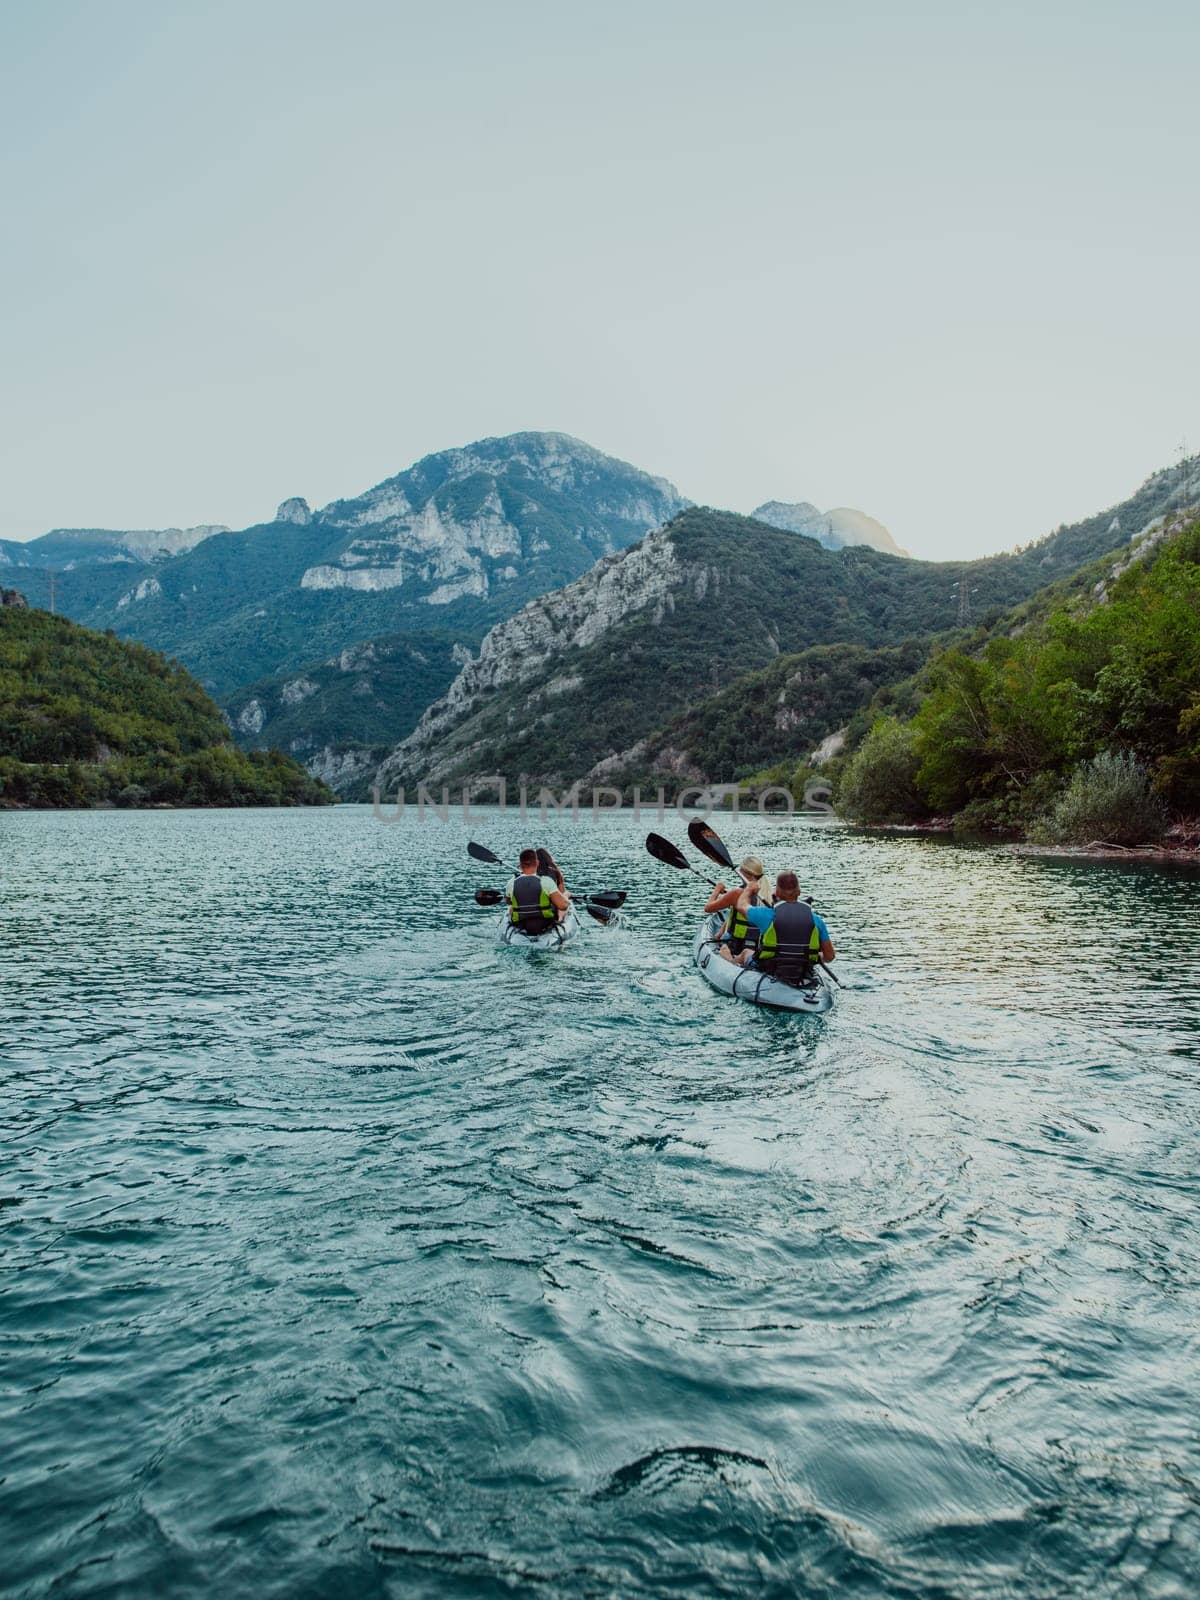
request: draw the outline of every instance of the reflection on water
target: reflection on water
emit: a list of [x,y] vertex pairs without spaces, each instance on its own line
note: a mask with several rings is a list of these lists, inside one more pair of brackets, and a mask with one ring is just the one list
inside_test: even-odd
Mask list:
[[[25,1595],[660,1594],[1181,1595],[1200,1571],[1200,1448],[1194,1422],[1199,1281],[1200,882],[1183,875],[1017,859],[799,820],[739,825],[729,842],[795,868],[831,924],[846,990],[826,1020],[759,1013],[713,993],[688,964],[702,886],[649,860],[630,817],[542,830],[577,884],[631,891],[625,929],[587,933],[561,956],[531,959],[494,947],[461,827],[378,825],[367,810],[0,816],[0,1092],[7,1138],[0,1188],[4,1591]],[[507,860],[524,841],[512,816],[481,830]]]

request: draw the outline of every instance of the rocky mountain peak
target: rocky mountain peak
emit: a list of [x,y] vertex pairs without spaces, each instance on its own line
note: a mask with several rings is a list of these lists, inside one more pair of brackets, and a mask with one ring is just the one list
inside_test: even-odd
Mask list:
[[486,439],[424,457],[413,466],[352,499],[334,502],[317,513],[317,524],[343,534],[301,577],[302,588],[321,591],[400,592],[400,599],[438,608],[468,602],[510,611],[520,608],[507,597],[540,592],[579,575],[597,559],[629,545],[668,520],[687,503],[673,486],[565,434],[531,432]]
[[312,520],[312,512],[306,499],[302,497],[289,497],[280,503],[274,518],[275,522],[307,526]]

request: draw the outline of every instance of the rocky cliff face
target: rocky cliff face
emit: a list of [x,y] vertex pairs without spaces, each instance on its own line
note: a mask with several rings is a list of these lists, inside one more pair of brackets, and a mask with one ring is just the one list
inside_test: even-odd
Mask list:
[[307,501],[302,497],[290,497],[279,504],[275,518],[275,523],[289,523],[305,527],[312,521],[312,513]]
[[412,730],[424,709],[446,689],[462,665],[473,655],[450,636],[439,634],[403,634],[376,638],[347,647],[323,661],[308,663],[302,670],[273,676],[226,696],[222,706],[237,741],[248,748],[281,748],[303,762],[310,772],[342,791],[375,767],[385,753]]
[[348,531],[324,559],[303,571],[301,588],[318,591],[347,590],[370,594],[396,589],[423,606],[443,608],[459,600],[498,597],[534,572],[546,572],[540,590],[578,575],[598,557],[624,547],[673,516],[686,503],[672,486],[562,434],[528,432],[435,454],[354,499],[334,502],[317,514],[317,522]]
[[[484,636],[478,655],[464,664],[445,695],[428,709],[413,732],[380,767],[378,781],[385,787],[397,782],[434,781],[461,763],[461,751],[439,757],[443,736],[469,717],[478,704],[499,691],[528,685],[545,676],[546,662],[559,662],[572,651],[586,649],[635,615],[643,615],[655,626],[684,589],[702,598],[714,577],[705,566],[681,562],[667,528],[648,535],[636,548],[604,559],[581,578],[561,590],[537,599]],[[526,702],[531,715],[579,687],[568,672],[556,672],[530,692]]]
[[[367,491],[312,511],[300,496],[283,500],[272,522],[199,540],[193,546],[132,573],[125,570],[135,553],[127,546],[93,545],[94,561],[57,579],[58,608],[100,629],[111,627],[184,659],[211,690],[223,698],[285,672],[294,674],[352,645],[404,632],[439,635],[474,648],[488,628],[539,595],[574,580],[601,556],[628,546],[673,515],[684,502],[671,485],[562,434],[529,433],[488,440],[430,456]],[[335,729],[322,709],[318,743],[361,737]],[[41,572],[29,587],[34,603],[44,603],[50,578]],[[386,746],[413,724],[380,733]],[[269,737],[274,712],[266,711],[261,737]],[[412,697],[401,696],[406,718]]]
[[[652,782],[656,774],[727,776],[769,749],[802,742],[807,751],[854,712],[859,678],[869,686],[916,669],[889,647],[933,636],[955,624],[962,584],[967,584],[979,617],[1001,613],[1113,548],[1115,511],[1121,525],[1145,529],[1171,499],[1187,500],[1194,471],[1156,476],[1126,503],[1014,553],[963,563],[924,563],[862,546],[830,550],[818,539],[707,508],[690,508],[637,546],[602,562],[575,583],[530,604],[487,634],[479,651],[378,771],[383,786],[450,783],[500,772],[511,783]],[[852,656],[811,655],[798,673],[778,682],[765,671],[775,659],[835,645],[849,647]],[[715,706],[715,732],[685,716],[740,680],[746,693]],[[750,755],[746,728],[759,728],[762,750]],[[813,508],[801,507],[789,522],[812,523]],[[771,717],[763,718],[762,695],[777,701]]]

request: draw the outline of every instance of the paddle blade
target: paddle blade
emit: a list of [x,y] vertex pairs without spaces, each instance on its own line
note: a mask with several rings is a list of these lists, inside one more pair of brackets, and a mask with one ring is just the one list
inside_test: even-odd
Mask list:
[[502,859],[485,847],[474,841],[470,841],[467,846],[468,854],[479,861],[491,864],[503,865]]
[[625,903],[627,896],[626,892],[606,890],[588,895],[589,903],[615,910],[620,908]]
[[616,913],[615,908],[611,908],[601,905],[587,903],[584,908],[589,916],[603,925],[608,925]]
[[651,832],[647,837],[645,842],[648,852],[662,863],[683,870],[690,870],[689,863],[679,848],[661,835]]
[[687,831],[689,839],[695,848],[716,864],[732,871],[736,871],[735,865],[726,847],[715,830],[706,821],[696,817],[688,825]]
[[483,906],[496,906],[502,903],[503,896],[497,889],[481,888],[476,891],[474,896],[476,904]]

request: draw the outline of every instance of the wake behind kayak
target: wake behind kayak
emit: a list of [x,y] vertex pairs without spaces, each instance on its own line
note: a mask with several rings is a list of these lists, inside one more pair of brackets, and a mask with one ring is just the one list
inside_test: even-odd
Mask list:
[[532,953],[557,951],[572,940],[580,931],[580,924],[573,905],[561,920],[548,927],[545,932],[535,935],[523,933],[511,920],[506,910],[497,922],[497,941],[504,946]]

